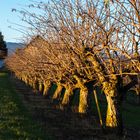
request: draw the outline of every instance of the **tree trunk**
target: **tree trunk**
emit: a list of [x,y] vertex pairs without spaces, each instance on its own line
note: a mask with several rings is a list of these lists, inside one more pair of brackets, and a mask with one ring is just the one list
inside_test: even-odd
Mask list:
[[81,87],[80,91],[80,95],[79,106],[79,113],[86,113],[87,111],[87,107],[88,107],[87,103],[88,89],[85,87]]
[[[104,71],[104,64],[103,66],[101,62],[100,64],[100,60],[94,52],[92,52],[94,55],[87,54],[87,60],[91,62],[95,71],[95,75],[96,74],[98,78],[98,83],[99,81],[102,86],[102,88],[106,96],[108,105],[107,111],[106,122],[106,126],[112,128],[118,128],[118,132],[122,133],[122,126],[121,105],[120,94],[119,94],[117,89],[120,88],[121,85],[117,84],[119,83],[118,78],[115,74],[113,74],[107,78],[106,75],[106,73]],[[115,69],[111,69],[112,73],[116,72],[115,71]]]
[[32,86],[35,91],[36,88],[36,84],[33,80]]
[[68,106],[70,102],[70,98],[73,94],[72,90],[70,86],[66,86],[68,87],[64,87],[66,88],[62,102],[63,107],[64,106]]
[[48,95],[48,90],[50,89],[51,85],[52,84],[48,81],[46,82],[44,82],[44,86],[43,93],[44,96]]
[[63,87],[59,84],[58,84],[56,89],[52,98],[55,100],[56,99],[60,98],[62,89]]
[[23,76],[22,78],[22,82],[23,80],[27,85],[28,83],[27,76]]
[[29,79],[29,83],[28,83],[31,88],[32,86],[32,81],[33,80]]
[[107,108],[106,121],[106,126],[109,128],[111,128],[117,131],[118,134],[122,134],[123,130],[122,119],[122,112],[121,101],[118,97],[114,97],[112,96],[106,95],[107,102],[108,104]]
[[42,93],[43,91],[43,85],[40,81],[39,84],[38,90]]

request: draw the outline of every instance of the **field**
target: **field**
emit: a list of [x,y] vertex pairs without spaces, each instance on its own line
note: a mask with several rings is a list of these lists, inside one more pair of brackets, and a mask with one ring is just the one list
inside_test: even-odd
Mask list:
[[[1,105],[0,112],[0,139],[5,140],[27,139],[28,140],[44,140],[51,139],[64,140],[62,139],[70,140],[79,139],[84,140],[88,140],[96,138],[100,140],[101,139],[106,139],[110,140],[115,139],[114,136],[104,135],[100,127],[96,105],[94,101],[94,95],[93,98],[92,107],[93,113],[90,115],[82,117],[77,114],[73,114],[67,111],[63,111],[53,104],[50,99],[46,98],[39,94],[35,94],[33,90],[22,82],[13,77],[11,78],[9,74],[1,71],[0,76],[0,107]],[[123,117],[125,129],[125,134],[124,139],[133,139],[139,140],[138,136],[140,132],[140,106],[135,104],[135,94],[128,94],[127,100],[123,104]],[[103,120],[105,121],[106,100],[103,94],[102,95],[99,90],[97,94],[102,116]],[[53,91],[53,89],[50,90]]]
[[43,131],[41,126],[37,123],[32,120],[30,115],[25,107],[22,103],[20,97],[19,99],[18,93],[16,93],[14,88],[13,88],[11,83],[9,79],[9,77],[7,73],[0,73],[0,139],[3,140],[41,140],[48,139],[50,138],[46,136],[44,131]]

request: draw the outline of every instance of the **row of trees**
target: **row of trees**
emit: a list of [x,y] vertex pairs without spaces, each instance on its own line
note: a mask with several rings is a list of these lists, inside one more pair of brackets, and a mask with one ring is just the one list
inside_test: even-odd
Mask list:
[[122,129],[122,123],[121,110],[122,102],[128,90],[138,83],[138,79],[140,71],[140,57],[139,53],[140,33],[140,17],[139,13],[140,9],[140,2],[136,0],[116,0],[112,1],[94,0],[59,0],[61,1],[52,0],[47,3],[39,2],[29,5],[30,8],[34,8],[41,12],[33,13],[25,10],[23,11],[19,11],[23,16],[22,20],[30,24],[31,26],[31,33],[37,33],[39,36],[34,37],[28,45],[24,48],[19,50],[7,59],[6,63],[10,70],[14,72],[16,76],[40,91],[43,89],[43,94],[46,95],[48,90],[52,83],[57,84],[57,88],[52,98],[55,99],[60,98],[62,89],[65,88],[65,93],[61,102],[62,106],[67,106],[70,104],[71,98],[74,94],[73,90],[80,89],[79,106],[79,113],[86,113],[88,105],[90,105],[90,101],[89,97],[91,86],[94,88],[97,86],[101,88],[105,95],[108,105],[107,109],[106,122],[107,127]]

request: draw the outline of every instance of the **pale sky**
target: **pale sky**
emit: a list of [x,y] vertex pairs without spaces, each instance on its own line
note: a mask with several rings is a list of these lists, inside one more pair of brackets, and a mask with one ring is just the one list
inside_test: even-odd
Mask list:
[[24,25],[23,21],[22,23],[18,14],[18,13],[10,11],[14,8],[17,9],[21,10],[20,9],[26,5],[30,4],[32,2],[29,0],[0,0],[0,30],[4,36],[4,40],[8,42],[20,42],[20,40],[22,37],[22,33],[19,32],[13,29],[9,28],[10,27],[18,29],[20,27],[13,25],[16,23],[22,25]]

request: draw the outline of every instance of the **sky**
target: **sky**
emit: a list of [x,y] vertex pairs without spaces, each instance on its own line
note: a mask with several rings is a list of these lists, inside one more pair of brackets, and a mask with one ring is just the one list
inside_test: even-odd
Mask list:
[[[20,10],[21,8],[30,3],[31,3],[30,0],[0,0],[0,30],[4,36],[4,40],[8,42],[20,42],[22,39],[23,34],[16,30],[14,30],[20,28],[16,26],[15,23],[17,23],[21,25],[25,25],[24,24],[21,20],[19,16],[16,12],[12,12],[12,10],[13,8],[18,9]],[[16,29],[13,29],[14,28]]]

